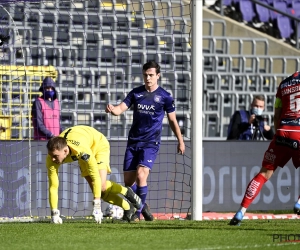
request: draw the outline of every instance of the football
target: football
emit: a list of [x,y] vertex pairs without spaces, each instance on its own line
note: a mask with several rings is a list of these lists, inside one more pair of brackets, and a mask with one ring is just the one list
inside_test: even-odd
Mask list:
[[112,217],[114,219],[121,219],[123,217],[124,211],[121,207],[115,205],[111,205],[111,204],[106,208],[105,212],[105,216],[108,217]]

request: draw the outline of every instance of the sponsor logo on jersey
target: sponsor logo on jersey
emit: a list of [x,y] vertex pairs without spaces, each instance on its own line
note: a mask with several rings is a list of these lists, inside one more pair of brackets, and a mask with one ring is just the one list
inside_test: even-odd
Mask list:
[[299,118],[297,119],[282,119],[280,123],[281,123],[281,125],[297,126],[299,126],[300,124],[300,120]]
[[151,163],[153,161],[151,160],[147,160],[147,162]]
[[87,161],[88,161],[88,160],[90,157],[90,155],[85,153],[83,153],[81,157],[82,160]]
[[141,94],[137,94],[137,98],[142,97],[144,96]]
[[138,104],[138,109],[145,110],[150,110],[148,111],[152,110],[155,111],[155,106],[154,105],[150,105]]
[[158,103],[160,103],[162,98],[161,96],[157,95],[154,96],[154,101]]
[[299,92],[300,90],[300,86],[292,86],[294,87],[287,88],[282,90],[281,93],[282,96],[289,94],[296,93],[294,92]]
[[277,144],[289,147],[293,149],[298,149],[299,147],[299,141],[288,138],[287,138],[280,136],[276,136],[276,144]]
[[276,157],[277,156],[269,152],[266,152],[264,158],[264,160],[270,162],[270,163],[274,163]]
[[300,79],[298,78],[293,78],[286,81],[283,81],[280,86],[280,90],[281,89],[294,86],[294,85],[298,85],[300,83]]
[[66,141],[74,145],[79,146],[80,144],[80,142],[78,141],[66,139],[68,140]]

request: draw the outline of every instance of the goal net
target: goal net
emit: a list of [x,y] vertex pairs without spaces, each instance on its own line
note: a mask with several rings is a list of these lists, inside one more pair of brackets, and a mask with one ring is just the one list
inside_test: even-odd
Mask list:
[[[39,88],[44,78],[48,75],[55,80],[61,109],[61,127],[65,128],[76,125],[89,125],[103,133],[111,143],[111,162],[112,174],[107,177],[123,185],[123,174],[122,167],[127,137],[132,121],[132,109],[118,117],[114,117],[105,113],[105,107],[108,103],[119,104],[131,89],[143,84],[142,71],[143,64],[151,60],[157,61],[161,67],[160,85],[172,94],[175,100],[177,119],[186,143],[186,156],[177,155],[177,141],[172,132],[165,117],[163,124],[161,149],[148,182],[149,192],[146,201],[157,219],[185,217],[189,211],[191,198],[191,159],[190,146],[191,122],[190,118],[191,74],[191,49],[190,45],[191,19],[190,1],[178,0],[139,1],[121,0],[102,1],[96,0],[58,0],[48,1],[28,0],[18,1],[2,0],[0,4],[0,172],[0,220],[30,218],[42,218],[50,215],[48,196],[48,184],[45,160],[47,152],[46,142],[33,140],[31,113],[32,102],[40,95]],[[80,171],[76,163],[62,165],[60,169],[59,208],[66,218],[91,216],[92,196],[87,183],[80,176]]]

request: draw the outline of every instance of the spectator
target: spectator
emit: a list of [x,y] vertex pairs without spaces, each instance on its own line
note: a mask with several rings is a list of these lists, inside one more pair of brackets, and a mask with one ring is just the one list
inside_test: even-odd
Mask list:
[[230,124],[228,128],[228,133],[227,140],[259,140],[266,139],[270,140],[274,137],[274,132],[270,126],[266,124],[262,116],[263,111],[265,107],[265,99],[263,95],[258,95],[254,97],[254,98],[251,104],[251,110],[248,111],[244,110],[236,111],[233,115],[231,119]]
[[[282,81],[279,86],[276,95],[274,118],[275,135],[264,155],[260,172],[250,181],[246,189],[244,197],[241,203],[241,206],[230,222],[230,225],[239,225],[243,218],[247,209],[259,193],[264,184],[270,179],[276,169],[280,166],[282,169],[291,158],[295,168],[299,168],[300,164],[299,152],[300,148],[300,105],[299,101],[300,92],[299,88],[300,76],[299,72],[297,72]],[[294,213],[300,215],[300,196],[294,206]]]
[[55,88],[55,83],[51,77],[46,77],[43,81],[39,91],[42,92],[42,96],[37,98],[34,102],[32,108],[32,120],[34,131],[34,140],[46,140],[58,135],[62,130],[60,126],[60,106]]
[[127,146],[125,154],[123,168],[125,185],[130,187],[139,195],[142,200],[143,207],[132,217],[132,220],[139,221],[141,212],[145,220],[152,221],[153,217],[148,206],[145,202],[148,191],[147,179],[153,166],[159,150],[160,144],[163,119],[166,111],[169,124],[178,141],[177,152],[183,154],[185,150],[185,146],[176,117],[174,100],[168,92],[158,85],[158,81],[160,76],[160,67],[155,61],[150,61],[143,65],[143,73],[144,85],[138,87],[131,90],[122,103],[116,106],[108,104],[105,111],[113,115],[117,116],[123,113],[133,105],[133,122],[129,132]]

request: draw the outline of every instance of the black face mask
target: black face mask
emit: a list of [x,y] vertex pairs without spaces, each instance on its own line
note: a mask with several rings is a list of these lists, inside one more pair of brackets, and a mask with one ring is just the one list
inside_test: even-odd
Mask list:
[[55,94],[55,91],[53,90],[49,91],[44,91],[44,95],[46,99],[49,99],[50,97],[52,100]]

